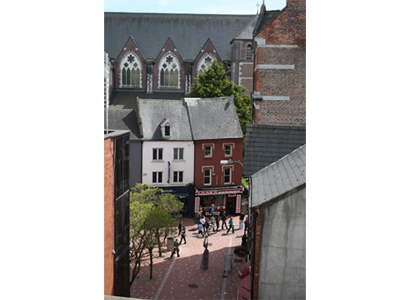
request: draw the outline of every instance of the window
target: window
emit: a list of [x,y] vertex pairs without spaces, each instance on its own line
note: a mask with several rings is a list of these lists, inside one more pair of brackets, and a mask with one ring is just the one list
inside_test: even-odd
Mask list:
[[212,54],[208,53],[204,55],[203,55],[201,59],[199,60],[197,65],[196,67],[197,73],[197,77],[198,77],[200,72],[205,72],[210,67],[212,63],[215,58]]
[[212,157],[212,146],[205,146],[205,157]]
[[177,58],[170,52],[172,51],[168,51],[168,55],[165,55],[161,60],[159,64],[159,80],[160,88],[180,88],[179,79],[180,65]]
[[232,155],[232,145],[225,145],[224,147],[225,157],[231,157]]
[[247,45],[246,54],[246,59],[252,59],[252,48],[251,44],[249,44]]
[[120,88],[137,88],[141,87],[142,73],[141,75],[142,65],[137,55],[130,52],[125,55],[121,61],[120,68]]
[[185,149],[181,148],[174,148],[174,160],[183,160],[183,150]]
[[205,169],[204,172],[204,185],[211,185],[211,170],[209,169]]
[[152,175],[152,183],[162,183],[162,172],[153,172]]
[[174,179],[173,181],[174,183],[181,182],[179,183],[183,182],[183,172],[179,171],[175,172],[173,172]]
[[224,171],[224,184],[230,184],[231,182],[231,168],[225,168]]
[[162,161],[162,155],[163,149],[161,148],[153,148],[153,158],[154,162],[156,159],[157,161],[160,160]]
[[166,125],[165,128],[165,134],[163,135],[167,136],[170,136],[170,125]]

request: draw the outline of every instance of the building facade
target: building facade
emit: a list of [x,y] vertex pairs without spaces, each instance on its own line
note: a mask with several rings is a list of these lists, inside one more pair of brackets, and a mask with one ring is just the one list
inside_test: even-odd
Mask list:
[[282,11],[267,11],[265,5],[262,5],[260,15],[255,27],[253,45],[255,50],[252,101],[252,123],[261,124],[295,126],[306,126],[306,0],[287,0],[287,6]]
[[130,294],[129,285],[129,188],[129,131],[118,130],[105,133],[104,140],[104,295],[111,295],[129,297]]

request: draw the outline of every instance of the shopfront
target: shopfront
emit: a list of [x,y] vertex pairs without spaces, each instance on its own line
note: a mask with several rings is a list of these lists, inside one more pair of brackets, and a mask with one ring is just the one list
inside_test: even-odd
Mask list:
[[190,186],[183,186],[185,187],[180,187],[162,188],[163,192],[166,193],[170,193],[174,195],[176,199],[182,202],[184,206],[180,212],[180,213],[184,218],[189,217],[193,217],[194,206],[193,203],[193,193],[191,193],[191,198],[190,195]]
[[209,216],[208,211],[212,204],[214,205],[214,213],[217,215],[224,211],[225,211],[227,215],[235,215],[241,213],[241,200],[244,189],[243,186],[233,186],[235,187],[219,188],[197,188],[195,192],[195,213],[199,212],[200,210],[205,212],[205,216]]

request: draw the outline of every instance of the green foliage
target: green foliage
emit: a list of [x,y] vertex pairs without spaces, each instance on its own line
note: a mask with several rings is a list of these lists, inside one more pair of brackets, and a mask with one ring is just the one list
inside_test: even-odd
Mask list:
[[223,69],[223,65],[214,60],[207,70],[204,72],[200,72],[195,83],[191,85],[191,90],[189,97],[209,98],[220,97],[228,97],[234,94],[234,103],[239,120],[244,136],[246,132],[246,124],[251,123],[251,106],[250,108],[251,99],[249,95],[246,96],[242,94],[247,90],[243,87],[235,84],[229,80],[227,75],[229,71],[228,72]]
[[150,260],[150,277],[152,280],[152,270],[153,248],[158,247],[160,256],[162,255],[161,246],[161,236],[165,235],[166,228],[176,227],[178,223],[175,218],[180,216],[176,214],[182,209],[183,204],[172,195],[165,193],[160,189],[151,185],[137,183],[131,190],[130,197],[130,249],[129,254],[130,258],[130,262],[134,264],[131,276],[130,287],[139,272],[142,259],[146,254],[147,249]]

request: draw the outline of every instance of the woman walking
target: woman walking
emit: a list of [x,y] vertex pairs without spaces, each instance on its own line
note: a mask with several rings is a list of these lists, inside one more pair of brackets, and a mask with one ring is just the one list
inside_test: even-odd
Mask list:
[[229,228],[227,232],[228,234],[230,230],[232,227],[232,233],[234,233],[234,227],[233,218],[230,218],[229,223]]

